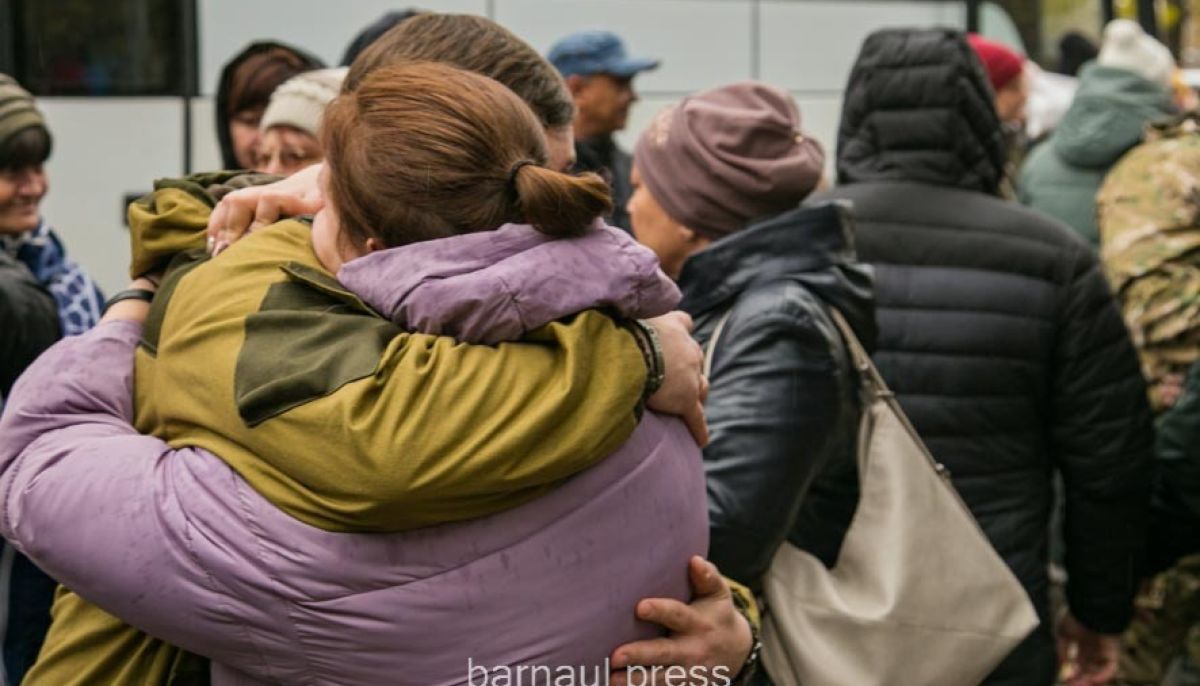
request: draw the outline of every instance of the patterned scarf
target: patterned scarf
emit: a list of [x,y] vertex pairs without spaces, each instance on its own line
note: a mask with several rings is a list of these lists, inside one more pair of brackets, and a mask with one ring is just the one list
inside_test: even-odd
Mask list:
[[101,316],[104,299],[103,293],[79,265],[67,257],[61,241],[45,222],[41,221],[35,230],[18,236],[0,236],[0,248],[21,262],[31,271],[35,278],[54,298],[57,305],[61,331],[63,337],[83,333],[95,325]]

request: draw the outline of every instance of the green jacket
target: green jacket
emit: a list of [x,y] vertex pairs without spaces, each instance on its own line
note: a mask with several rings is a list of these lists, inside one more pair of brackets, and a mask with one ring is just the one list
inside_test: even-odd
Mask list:
[[1156,445],[1157,470],[1152,503],[1152,522],[1150,540],[1150,561],[1153,570],[1165,569],[1180,558],[1200,553],[1200,364],[1193,364],[1186,380],[1184,393],[1172,408],[1164,413],[1159,421]]
[[1173,111],[1172,95],[1167,86],[1149,81],[1130,71],[1105,67],[1092,63],[1085,67],[1081,75],[1079,88],[1070,108],[1053,134],[1030,153],[1019,174],[1017,192],[1020,202],[1066,223],[1093,244],[1098,244],[1098,229],[1095,214],[1095,197],[1110,167],[1141,139],[1144,126],[1149,122],[1170,115]]

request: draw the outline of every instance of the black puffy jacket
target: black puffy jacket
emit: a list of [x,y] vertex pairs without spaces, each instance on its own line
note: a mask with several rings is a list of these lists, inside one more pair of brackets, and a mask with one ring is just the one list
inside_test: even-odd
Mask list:
[[851,324],[864,344],[871,347],[875,337],[869,272],[856,262],[845,207],[830,204],[790,211],[719,240],[686,260],[679,281],[684,297],[681,307],[695,318],[697,339],[706,349],[718,321],[729,315],[715,347],[706,410],[712,438],[704,453],[709,499],[711,533],[710,556],[723,573],[757,590],[780,543],[787,539],[832,565],[856,503],[857,483],[853,450],[859,414],[858,379],[827,309],[835,306]]
[[867,39],[849,80],[840,128],[838,170],[842,187],[823,196],[853,201],[859,258],[875,268],[879,337],[874,360],[933,455],[950,469],[955,484],[990,540],[1030,593],[1044,623],[985,683],[1013,686],[1044,686],[1054,682],[1055,660],[1047,606],[1047,533],[1053,471],[1060,471],[1065,482],[1068,597],[1071,610],[1084,625],[1104,633],[1118,633],[1128,624],[1144,541],[1153,440],[1151,417],[1135,352],[1092,247],[1064,225],[994,195],[1004,167],[1002,136],[983,71],[961,34],[947,30],[878,32]]
[[[0,252],[0,387],[0,409],[15,380],[33,360],[58,339],[60,332],[58,309],[53,297],[41,287],[25,266],[5,253]],[[9,543],[0,539],[0,661],[11,683],[19,683],[23,675],[34,663],[50,624],[50,609],[56,583],[20,553],[11,554],[6,549]]]
[[0,407],[4,406],[3,400],[20,374],[40,353],[54,343],[59,337],[59,323],[56,304],[52,296],[42,288],[23,265],[6,254],[0,253],[0,329],[6,333],[0,338]]

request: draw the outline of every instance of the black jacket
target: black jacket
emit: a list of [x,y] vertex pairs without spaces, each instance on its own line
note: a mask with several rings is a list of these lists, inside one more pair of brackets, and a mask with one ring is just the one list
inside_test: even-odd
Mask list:
[[1152,502],[1152,517],[1149,537],[1150,545],[1149,571],[1158,572],[1173,566],[1180,558],[1200,553],[1200,364],[1193,363],[1187,377],[1184,392],[1172,408],[1163,413],[1159,420],[1156,453],[1157,460]]
[[324,63],[317,57],[301,49],[276,41],[258,41],[250,44],[226,63],[221,71],[215,96],[215,121],[222,160],[222,168],[228,170],[239,169],[229,130],[230,113],[228,112],[230,91],[236,70],[245,60],[254,55],[276,49],[286,50],[296,55],[298,61],[308,69],[324,68]]
[[0,405],[21,372],[44,350],[54,343],[59,337],[59,323],[56,304],[52,296],[42,288],[24,266],[6,254],[0,254],[0,331],[4,332],[0,337]]
[[631,225],[626,206],[632,193],[630,177],[632,169],[632,156],[620,148],[610,134],[575,141],[576,161],[575,170],[579,172],[594,172],[600,174],[610,186],[613,202],[613,209],[611,215],[605,219],[610,225],[630,231]]
[[877,365],[935,458],[951,469],[953,481],[994,546],[1026,587],[1044,623],[986,683],[1037,686],[1054,682],[1054,649],[1048,624],[1046,555],[1052,472],[1061,471],[1065,483],[1068,598],[1072,612],[1086,626],[1105,633],[1119,633],[1129,622],[1143,544],[1153,443],[1151,417],[1134,349],[1093,249],[1068,228],[1033,211],[995,197],[1004,162],[1002,136],[983,71],[961,35],[949,30],[878,32],[867,39],[849,80],[840,128],[838,170],[843,186],[823,197],[853,201],[859,258],[875,268],[878,326]]
[[706,409],[712,440],[704,451],[711,524],[710,557],[725,574],[757,590],[776,550],[786,538],[832,565],[856,503],[857,485],[854,446],[859,414],[858,378],[827,308],[836,307],[851,324],[864,344],[871,347],[875,336],[869,271],[856,263],[846,209],[832,205],[793,210],[721,239],[686,261],[679,281],[684,297],[681,307],[696,319],[696,337],[706,349],[719,319],[730,313],[715,348]]
[[[40,353],[59,338],[59,321],[57,307],[53,297],[43,289],[23,265],[6,254],[0,252],[0,409],[15,380]],[[7,542],[0,540],[0,578],[7,586],[0,589],[0,654],[5,672],[12,683],[19,683],[23,675],[34,663],[50,624],[50,609],[55,583],[21,554],[5,555]]]

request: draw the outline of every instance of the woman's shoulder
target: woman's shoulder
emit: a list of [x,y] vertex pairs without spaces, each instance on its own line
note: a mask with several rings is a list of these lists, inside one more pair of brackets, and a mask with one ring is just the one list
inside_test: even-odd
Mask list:
[[793,278],[781,277],[752,284],[738,295],[728,311],[728,326],[733,330],[760,330],[766,332],[795,332],[799,333],[814,332],[820,327],[820,323],[828,319],[827,307],[813,291],[800,281]]

